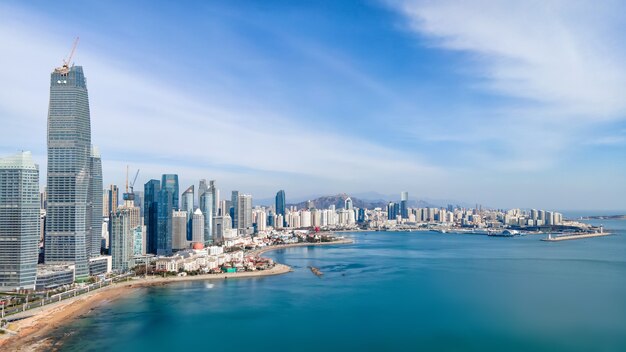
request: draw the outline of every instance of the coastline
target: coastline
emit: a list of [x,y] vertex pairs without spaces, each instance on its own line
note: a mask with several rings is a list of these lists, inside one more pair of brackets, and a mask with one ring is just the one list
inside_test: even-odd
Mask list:
[[[292,271],[290,266],[279,263],[270,269],[259,271],[182,276],[136,278],[99,289],[91,292],[42,307],[15,314],[8,317],[19,320],[9,323],[9,329],[15,331],[15,335],[4,334],[0,336],[0,350],[17,351],[43,351],[54,350],[54,342],[51,335],[54,331],[74,320],[89,313],[96,308],[130,294],[141,288],[155,286],[162,286],[171,283],[193,281],[208,281],[271,276],[284,274]],[[343,239],[338,241],[314,243],[299,243],[283,245],[270,246],[252,251],[246,255],[260,256],[269,251],[286,248],[327,245],[348,244],[355,243],[350,239]]]

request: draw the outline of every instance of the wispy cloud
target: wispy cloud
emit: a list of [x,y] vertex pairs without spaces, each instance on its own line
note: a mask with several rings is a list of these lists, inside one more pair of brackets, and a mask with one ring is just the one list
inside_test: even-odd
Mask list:
[[475,73],[481,80],[478,85],[499,94],[525,99],[535,103],[534,107],[541,106],[544,118],[589,119],[605,119],[622,118],[626,110],[626,102],[623,98],[622,89],[626,83],[626,56],[615,35],[623,31],[624,25],[616,14],[626,10],[619,2],[608,1],[600,3],[591,1],[526,1],[522,2],[500,1],[431,1],[407,0],[392,3],[409,18],[411,28],[431,41],[432,45],[447,49],[468,53],[475,64]]
[[[105,170],[105,181],[123,183],[123,164],[130,163],[143,168],[142,177],[158,177],[163,172],[179,172],[184,182],[197,182],[198,178],[224,177],[221,184],[231,188],[252,189],[290,188],[307,193],[376,187],[390,178],[402,178],[407,184],[418,175],[424,179],[441,177],[440,169],[417,160],[415,156],[381,146],[372,141],[336,132],[319,131],[314,121],[306,122],[293,118],[262,104],[243,104],[239,107],[224,105],[220,101],[233,101],[232,97],[216,95],[203,96],[187,91],[174,75],[147,76],[132,70],[133,63],[118,64],[116,57],[109,57],[100,52],[79,48],[76,62],[85,66],[90,96],[92,119],[92,141],[101,148]],[[47,108],[49,72],[64,53],[59,44],[67,41],[47,33],[40,27],[25,27],[14,21],[4,21],[0,26],[0,47],[11,47],[12,55],[0,57],[2,67],[15,67],[15,59],[19,59],[19,69],[6,71],[5,80],[16,82],[9,94],[0,98],[0,109],[8,116],[21,121],[20,125],[2,129],[2,144],[35,150],[43,164],[45,157],[45,119]],[[315,179],[317,184],[302,184]]]

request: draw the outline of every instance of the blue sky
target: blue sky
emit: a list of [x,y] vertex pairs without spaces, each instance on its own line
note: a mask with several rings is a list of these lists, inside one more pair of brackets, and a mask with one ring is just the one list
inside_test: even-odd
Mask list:
[[141,169],[139,184],[168,172],[179,173],[183,189],[200,178],[215,179],[225,195],[233,188],[266,199],[282,188],[293,198],[342,192],[354,193],[372,191],[390,195],[407,189],[412,198],[443,198],[502,207],[531,207],[565,209],[626,209],[626,67],[624,5],[617,1],[528,1],[516,5],[508,1],[224,1],[160,3],[153,1],[0,2],[0,43],[5,82],[0,99],[0,156],[29,149],[45,171],[45,136],[49,74],[68,53],[74,36],[82,38],[73,62],[84,66],[90,93],[93,143],[100,147],[103,159],[105,183],[124,184],[125,164]]

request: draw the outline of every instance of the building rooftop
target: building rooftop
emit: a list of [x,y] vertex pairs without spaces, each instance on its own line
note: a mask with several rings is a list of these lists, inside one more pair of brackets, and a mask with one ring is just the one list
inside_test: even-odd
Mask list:
[[31,151],[24,151],[14,155],[2,158],[0,158],[0,168],[17,169],[23,169],[38,170],[38,165],[33,162]]

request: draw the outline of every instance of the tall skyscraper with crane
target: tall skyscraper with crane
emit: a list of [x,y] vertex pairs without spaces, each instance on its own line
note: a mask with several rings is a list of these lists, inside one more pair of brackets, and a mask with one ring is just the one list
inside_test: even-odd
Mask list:
[[78,282],[85,279],[89,276],[87,241],[90,236],[92,218],[92,202],[90,198],[90,185],[91,129],[88,93],[83,68],[72,64],[72,60],[78,41],[77,37],[70,54],[61,67],[55,68],[50,77],[50,97],[48,114],[47,143],[48,150],[47,179],[48,197],[45,242],[45,263],[62,263],[73,262],[75,266],[75,277]]

